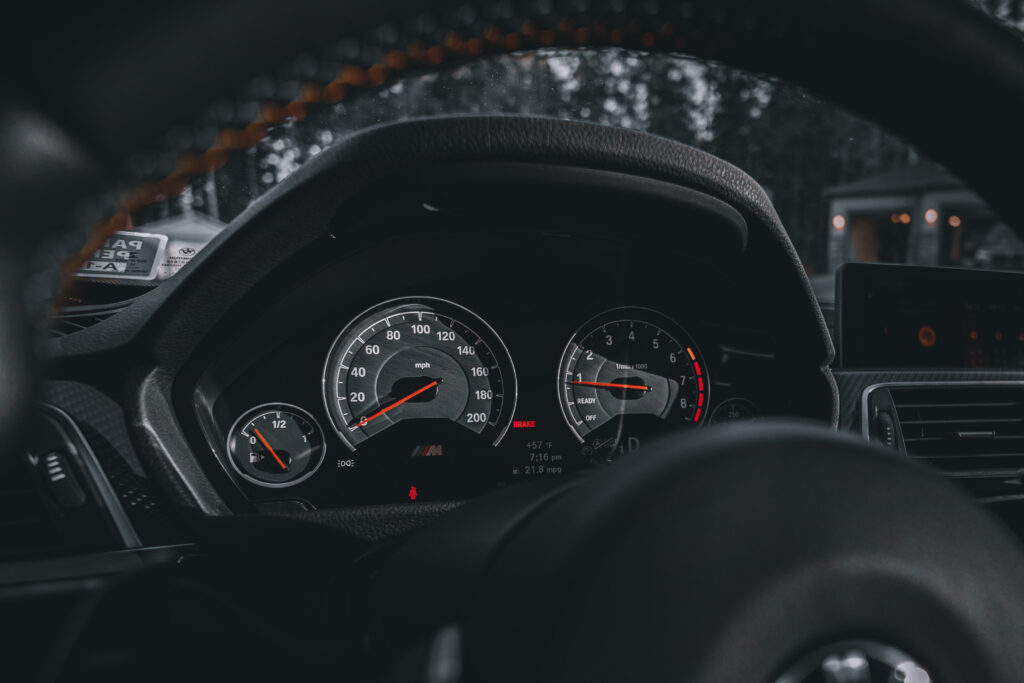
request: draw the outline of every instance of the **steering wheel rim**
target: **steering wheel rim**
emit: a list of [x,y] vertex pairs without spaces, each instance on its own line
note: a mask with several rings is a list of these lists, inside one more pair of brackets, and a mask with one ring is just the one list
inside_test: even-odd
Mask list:
[[388,562],[376,586],[382,640],[411,647],[450,623],[463,626],[467,680],[611,681],[616,680],[773,681],[800,658],[825,644],[852,639],[875,640],[911,653],[939,681],[1015,681],[1024,662],[1016,633],[1024,618],[1024,558],[1015,539],[957,488],[919,465],[855,439],[801,423],[771,422],[722,426],[662,440],[586,479],[553,489],[505,493],[475,501],[410,540]]

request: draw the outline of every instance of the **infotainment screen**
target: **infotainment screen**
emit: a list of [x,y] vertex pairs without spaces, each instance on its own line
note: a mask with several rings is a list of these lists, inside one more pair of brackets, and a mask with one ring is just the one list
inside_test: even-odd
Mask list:
[[951,368],[1024,368],[1024,273],[962,269],[855,263],[842,266],[837,279],[837,334],[841,367],[920,367]]

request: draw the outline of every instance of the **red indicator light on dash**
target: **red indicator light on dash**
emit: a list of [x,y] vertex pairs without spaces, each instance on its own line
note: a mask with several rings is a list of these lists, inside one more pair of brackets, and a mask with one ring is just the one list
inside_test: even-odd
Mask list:
[[532,429],[536,427],[535,420],[513,420],[513,429]]
[[415,501],[419,495],[416,486],[411,486],[408,493],[408,497],[411,501]]

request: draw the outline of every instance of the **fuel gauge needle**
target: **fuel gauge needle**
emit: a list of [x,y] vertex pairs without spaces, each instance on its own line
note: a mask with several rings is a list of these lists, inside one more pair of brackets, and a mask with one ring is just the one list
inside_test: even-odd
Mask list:
[[638,385],[618,383],[592,382],[584,381],[571,381],[568,383],[575,385],[590,386],[602,388],[613,388],[639,390],[646,391],[651,391],[650,387],[643,385]]
[[439,381],[435,380],[413,392],[381,409],[377,412],[367,417],[362,418],[357,424],[359,426],[364,426],[373,420],[381,416],[430,389],[439,385]]
[[264,446],[270,453],[283,470],[287,471],[287,467],[285,464],[268,442],[259,431],[260,430],[254,428],[254,433]]

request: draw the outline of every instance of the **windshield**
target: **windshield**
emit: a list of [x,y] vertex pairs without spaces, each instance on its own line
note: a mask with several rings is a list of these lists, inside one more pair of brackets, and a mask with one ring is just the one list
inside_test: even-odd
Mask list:
[[[76,302],[87,303],[102,290],[102,300],[124,299],[171,277],[254,200],[349,133],[381,123],[416,117],[464,113],[527,114],[588,121],[644,131],[693,145],[728,160],[754,177],[768,191],[812,280],[830,283],[837,268],[845,262],[882,262],[1024,270],[1024,242],[989,209],[983,200],[946,170],[922,156],[917,150],[879,127],[814,98],[794,86],[707,61],[669,55],[649,55],[610,49],[553,49],[480,59],[451,70],[406,78],[376,91],[310,112],[310,116],[275,127],[257,148],[234,154],[223,168],[194,180],[181,195],[136,212],[126,234],[114,238],[152,251],[153,271],[110,278],[108,272],[81,272],[86,288]],[[108,243],[107,252],[116,254],[118,244]]]

